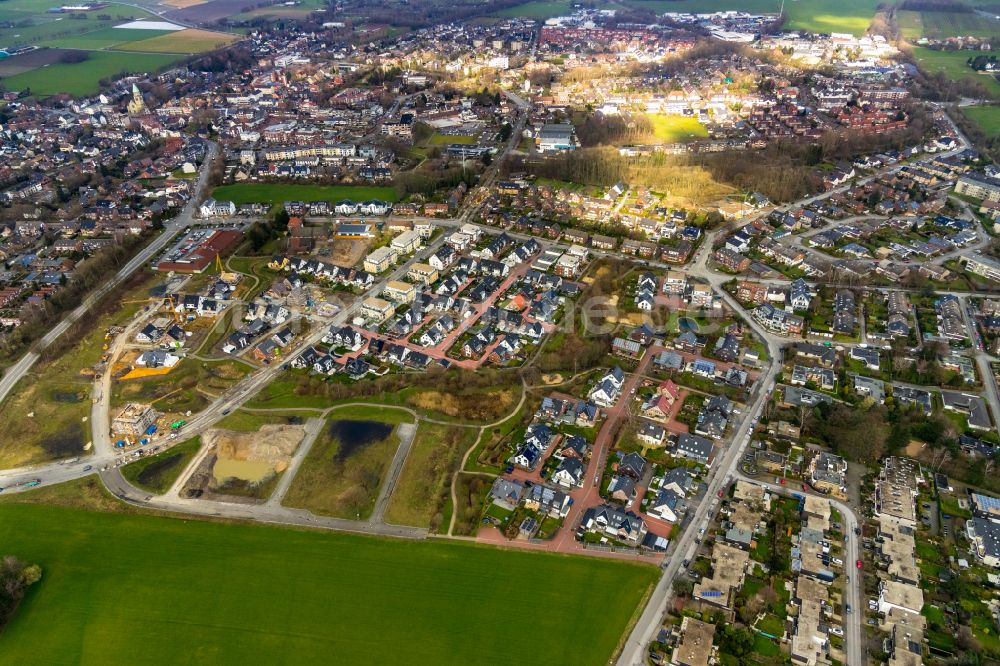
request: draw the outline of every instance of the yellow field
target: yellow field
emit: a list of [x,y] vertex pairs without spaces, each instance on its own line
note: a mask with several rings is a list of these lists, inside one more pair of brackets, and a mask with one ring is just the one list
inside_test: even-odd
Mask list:
[[240,36],[199,29],[187,29],[122,45],[117,50],[122,50],[149,53],[164,53],[193,54],[208,51],[228,45],[238,40]]

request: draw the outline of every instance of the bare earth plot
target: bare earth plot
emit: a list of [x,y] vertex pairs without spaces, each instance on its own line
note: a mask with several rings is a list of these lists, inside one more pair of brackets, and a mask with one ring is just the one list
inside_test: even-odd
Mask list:
[[14,76],[31,70],[58,62],[69,50],[50,48],[36,50],[20,55],[10,57],[0,60],[0,78]]
[[166,18],[190,24],[208,23],[239,14],[249,7],[252,7],[257,4],[254,0],[212,0],[207,2],[186,6],[166,14]]
[[211,50],[228,45],[238,40],[239,36],[200,29],[187,29],[120,45],[118,50],[152,53],[170,53],[193,54]]

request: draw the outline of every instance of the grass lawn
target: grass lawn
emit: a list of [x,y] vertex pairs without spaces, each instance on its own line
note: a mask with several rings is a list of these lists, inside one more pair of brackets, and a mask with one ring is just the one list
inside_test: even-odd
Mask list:
[[1000,106],[993,105],[991,106],[981,106],[963,107],[961,112],[973,121],[987,137],[994,137],[1000,134]]
[[201,445],[201,437],[195,437],[153,456],[146,457],[120,468],[125,479],[135,486],[156,494],[161,494],[167,491],[197,452]]
[[666,143],[683,142],[708,137],[707,129],[696,118],[672,115],[656,114],[646,114],[647,119],[652,123],[655,136],[657,140]]
[[941,512],[956,517],[967,519],[971,518],[972,514],[969,510],[961,508],[956,498],[950,495],[941,495],[939,499],[939,504]]
[[767,614],[757,623],[756,628],[771,635],[781,637],[784,631],[784,622],[779,618],[771,614]]
[[148,73],[155,72],[166,67],[180,59],[177,55],[115,52],[107,51],[92,51],[87,60],[81,63],[67,64],[59,63],[40,68],[4,79],[2,84],[5,89],[12,91],[21,91],[29,89],[35,95],[48,95],[63,93],[79,96],[94,94],[99,90],[99,80],[127,73]]
[[996,99],[1000,99],[1000,84],[990,75],[976,73],[966,65],[969,55],[1000,56],[1000,51],[979,52],[961,51],[944,52],[918,47],[913,49],[913,54],[917,63],[921,68],[930,73],[942,72],[952,79],[966,79],[981,82],[988,92]]
[[472,446],[479,431],[477,428],[467,428],[424,422],[420,422],[411,449],[389,503],[385,518],[390,524],[407,525],[437,529],[443,522],[443,509],[450,496],[451,479],[457,468],[465,451]]
[[753,650],[754,652],[766,657],[776,657],[780,652],[780,647],[776,642],[764,636],[757,634],[754,635]]
[[356,441],[353,434],[347,435],[363,421],[347,409],[328,421],[307,455],[283,500],[283,505],[306,509],[317,514],[352,519],[365,519],[370,516],[386,473],[400,442],[395,424],[412,419],[408,414],[395,410],[385,410],[387,419],[370,421],[379,434],[363,434]]
[[212,196],[219,200],[229,200],[238,205],[246,203],[271,203],[278,204],[288,201],[327,201],[334,202],[344,199],[359,201],[377,199],[393,202],[398,199],[395,189],[391,187],[365,186],[334,186],[294,184],[241,183],[230,185],[220,186],[213,191]]
[[[43,568],[43,580],[33,587],[0,641],[0,662],[11,664],[130,664],[387,663],[401,658],[413,664],[468,664],[473,655],[488,655],[489,663],[598,663],[609,659],[639,601],[658,576],[655,567],[600,559],[511,551],[458,543],[392,540],[334,533],[234,524],[222,524],[140,515],[116,515],[53,507],[10,504],[0,507],[0,540],[7,551]],[[561,614],[512,613],[496,601],[528,588],[537,604],[575,609],[573,639],[552,639],[566,634]]]

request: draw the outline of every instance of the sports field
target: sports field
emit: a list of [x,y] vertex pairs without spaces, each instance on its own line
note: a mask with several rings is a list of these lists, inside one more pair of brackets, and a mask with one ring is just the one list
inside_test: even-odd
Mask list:
[[655,114],[647,114],[646,117],[652,125],[654,134],[657,141],[668,143],[683,142],[701,138],[707,138],[708,134],[707,129],[696,118],[673,115]]
[[109,51],[91,51],[88,60],[81,63],[67,64],[61,63],[47,66],[4,79],[2,85],[6,90],[20,91],[28,89],[34,94],[43,95],[66,93],[79,96],[93,94],[99,90],[99,80],[128,72],[141,73],[155,72],[182,58],[175,55],[115,52]]
[[963,107],[961,112],[975,122],[988,138],[1000,136],[1000,106],[985,106]]
[[654,567],[606,560],[504,550],[442,541],[403,541],[271,527],[221,524],[141,515],[116,515],[37,505],[0,505],[0,539],[4,551],[43,567],[43,580],[32,589],[0,641],[0,663],[25,666],[47,664],[239,664],[405,663],[420,664],[600,664],[609,660],[640,600],[659,573]]
[[476,144],[476,137],[465,135],[448,135],[435,133],[430,138],[429,145],[445,146],[454,144],[471,145]]
[[375,199],[392,202],[399,198],[393,187],[363,186],[332,186],[297,184],[240,183],[217,187],[212,194],[215,199],[223,201],[232,201],[238,205],[246,203],[281,203],[287,201],[301,201],[305,202],[322,201],[334,202],[344,199],[362,201]]
[[957,79],[966,79],[980,82],[994,98],[1000,99],[1000,85],[993,76],[977,73],[967,66],[967,60],[972,55],[996,56],[1000,57],[1000,51],[955,51],[947,52],[918,47],[913,49],[913,55],[919,67],[930,73],[942,72],[950,78]]

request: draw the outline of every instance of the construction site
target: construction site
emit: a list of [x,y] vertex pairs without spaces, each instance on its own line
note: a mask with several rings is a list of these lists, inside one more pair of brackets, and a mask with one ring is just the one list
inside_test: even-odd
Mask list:
[[296,450],[306,435],[304,426],[267,424],[255,432],[238,432],[215,429],[205,432],[202,437],[206,453],[185,484],[182,495],[189,497],[204,497],[251,503],[266,501],[272,492],[278,476],[287,469]]

